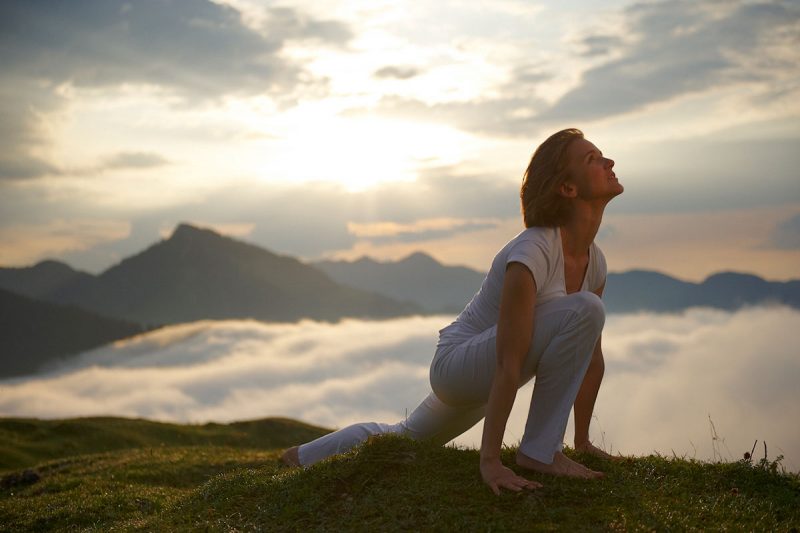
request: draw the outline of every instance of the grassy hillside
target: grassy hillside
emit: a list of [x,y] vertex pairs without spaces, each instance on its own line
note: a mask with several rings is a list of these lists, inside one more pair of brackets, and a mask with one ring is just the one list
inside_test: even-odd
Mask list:
[[[777,464],[711,464],[652,456],[611,463],[587,457],[579,459],[608,473],[601,481],[585,481],[530,475],[546,485],[537,491],[496,497],[482,485],[477,472],[477,452],[438,447],[397,437],[376,438],[358,450],[307,469],[286,468],[279,463],[279,447],[270,451],[261,444],[278,442],[291,432],[302,441],[318,429],[287,421],[265,421],[229,426],[183,426],[114,419],[94,419],[87,421],[64,421],[67,427],[86,422],[98,438],[107,424],[110,434],[132,436],[119,428],[141,426],[143,446],[38,462],[33,469],[6,471],[0,482],[0,529],[19,531],[53,529],[177,531],[328,530],[410,530],[528,531],[534,529],[664,530],[714,529],[791,531],[800,527],[800,478],[780,473]],[[42,430],[63,443],[75,439],[77,450],[94,440],[60,431],[55,421]],[[508,448],[506,460],[509,464],[514,450]],[[26,447],[30,458],[37,453]]]
[[197,446],[209,446],[257,449],[274,449],[309,440],[325,434],[328,430],[288,419],[274,418],[225,424],[184,425],[156,422],[146,420],[104,417],[58,420],[20,419],[0,419],[0,476],[4,471],[32,466],[49,459],[134,448]]

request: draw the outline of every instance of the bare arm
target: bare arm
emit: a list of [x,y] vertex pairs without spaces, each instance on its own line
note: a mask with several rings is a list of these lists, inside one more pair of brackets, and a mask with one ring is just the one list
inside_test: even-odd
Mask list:
[[507,267],[504,279],[497,330],[497,363],[488,401],[483,433],[480,458],[480,468],[483,479],[495,493],[499,494],[501,486],[518,492],[522,488],[536,488],[539,484],[518,476],[511,470],[503,466],[500,457],[503,436],[508,418],[515,399],[520,380],[521,370],[533,336],[533,326],[536,292],[535,282],[529,269],[520,263],[512,262]]
[[[604,374],[604,360],[601,343],[602,334],[595,345],[590,363],[580,388],[574,405],[575,427],[575,437],[574,442],[576,449],[581,449],[590,444],[589,437],[589,428],[594,408]],[[602,297],[605,284],[594,293]]]

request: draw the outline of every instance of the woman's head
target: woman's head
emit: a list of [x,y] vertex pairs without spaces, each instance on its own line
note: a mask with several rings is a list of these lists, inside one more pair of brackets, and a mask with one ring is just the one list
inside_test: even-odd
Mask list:
[[570,213],[570,200],[559,193],[560,185],[565,182],[569,176],[569,146],[577,139],[583,139],[584,135],[579,129],[569,128],[557,132],[544,141],[535,151],[525,172],[520,193],[524,222],[526,227],[541,226],[559,226],[565,223]]

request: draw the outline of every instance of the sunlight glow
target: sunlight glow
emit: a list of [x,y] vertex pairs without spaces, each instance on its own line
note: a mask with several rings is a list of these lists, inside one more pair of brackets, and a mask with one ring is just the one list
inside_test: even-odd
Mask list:
[[293,121],[293,125],[283,142],[271,143],[270,155],[265,156],[263,174],[266,179],[297,182],[318,181],[332,181],[342,184],[348,191],[359,191],[386,181],[414,181],[419,169],[429,166],[451,165],[460,162],[471,144],[469,135],[445,126],[375,118],[351,118],[321,115]]

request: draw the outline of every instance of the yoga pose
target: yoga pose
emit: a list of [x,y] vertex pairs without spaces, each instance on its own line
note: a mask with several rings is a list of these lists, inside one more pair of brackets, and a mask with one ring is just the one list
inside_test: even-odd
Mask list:
[[525,229],[499,250],[479,290],[453,323],[441,330],[430,370],[431,394],[405,419],[393,425],[375,422],[355,424],[285,451],[282,459],[289,464],[306,466],[348,450],[376,434],[397,433],[445,444],[485,417],[480,455],[481,478],[498,495],[501,488],[518,491],[542,486],[503,466],[500,457],[503,434],[518,388],[536,376],[524,434],[516,455],[517,466],[548,474],[592,478],[604,475],[567,458],[561,450],[569,414],[574,405],[575,423],[575,449],[610,458],[589,441],[589,425],[604,371],[600,339],[605,317],[601,296],[605,285],[606,267],[604,256],[594,242],[607,202],[624,191],[613,171],[614,164],[576,128],[556,132],[537,148],[525,173],[520,193]]

